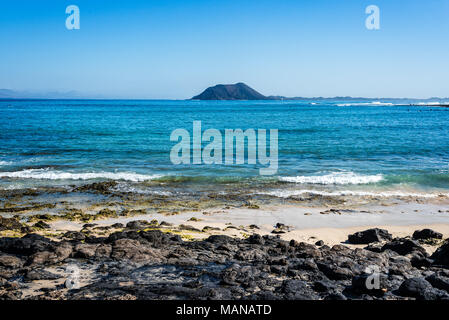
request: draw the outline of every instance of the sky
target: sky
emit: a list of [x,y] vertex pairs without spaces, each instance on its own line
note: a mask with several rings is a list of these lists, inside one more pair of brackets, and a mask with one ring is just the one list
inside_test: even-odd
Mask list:
[[[220,0],[107,1],[99,0],[10,1],[0,0],[0,88],[21,91],[43,92],[54,91],[76,91],[90,97],[154,99],[189,99],[210,85],[244,82],[265,95],[276,95],[313,97],[319,96],[410,97],[420,98],[449,96],[449,0],[344,0]],[[370,5],[377,5],[380,10],[380,30],[367,30],[365,8]],[[66,8],[70,5],[77,5],[80,10],[80,30],[66,29]]]

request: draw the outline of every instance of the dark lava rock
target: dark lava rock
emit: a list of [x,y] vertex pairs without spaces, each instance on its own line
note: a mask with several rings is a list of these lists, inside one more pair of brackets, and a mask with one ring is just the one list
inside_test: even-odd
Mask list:
[[265,242],[263,238],[263,237],[258,234],[254,234],[247,238],[247,242],[249,242],[251,244],[263,245]]
[[25,274],[24,279],[28,281],[41,280],[55,280],[61,278],[61,276],[50,272],[43,269],[31,269]]
[[42,221],[39,221],[33,225],[34,228],[41,229],[49,229],[51,228],[50,225]]
[[150,224],[148,221],[142,220],[134,220],[136,221],[131,221],[126,224],[126,228],[131,229],[137,230],[142,229],[148,228]]
[[441,246],[437,249],[431,257],[434,261],[434,264],[448,268],[449,268],[449,242],[447,239],[446,242]]
[[205,240],[208,242],[209,242],[217,244],[230,243],[234,243],[235,241],[234,239],[228,236],[224,235],[211,235]]
[[443,237],[443,235],[441,233],[434,231],[430,229],[425,229],[421,230],[418,230],[413,233],[413,239],[418,240],[437,239],[442,239]]
[[315,245],[318,246],[323,246],[324,245],[324,241],[320,240],[316,242]]
[[352,244],[369,244],[375,242],[379,242],[392,239],[392,236],[387,230],[375,228],[373,229],[369,229],[361,232],[357,232],[353,234],[348,236],[348,242]]
[[440,298],[444,298],[445,294],[437,289],[434,289],[428,281],[423,278],[411,278],[404,281],[398,289],[398,293],[402,296],[415,298],[421,300],[431,300]]
[[110,193],[110,189],[111,189],[117,186],[117,182],[113,181],[107,181],[105,182],[99,182],[85,185],[78,187],[73,191],[78,192],[94,192],[102,194],[106,194]]
[[76,231],[67,231],[63,236],[64,238],[69,239],[76,241],[82,241],[86,239],[86,235],[84,233]]
[[426,256],[427,256],[426,250],[420,245],[417,241],[408,239],[395,239],[395,240],[385,244],[382,248],[382,251],[389,250],[395,251],[397,253],[401,255],[406,255],[415,252],[419,252]]
[[0,251],[7,253],[13,254],[24,255],[29,255],[40,251],[44,251],[50,248],[54,244],[51,240],[42,236],[35,234],[28,234],[21,238],[0,238]]
[[19,258],[13,255],[9,255],[3,254],[0,253],[0,266],[10,268],[19,268],[23,266],[23,261]]
[[427,277],[426,276],[426,280],[435,288],[439,289],[444,290],[449,293],[449,274],[446,275],[435,273],[431,275]]
[[418,252],[414,254],[413,254],[410,260],[412,266],[416,268],[428,268],[432,265],[433,261],[433,260],[423,255],[419,252]]
[[0,217],[0,231],[9,230],[21,230],[23,226],[17,219],[13,218],[5,218],[1,216]]
[[352,280],[352,288],[354,292],[360,293],[364,293],[375,296],[383,296],[387,291],[388,286],[387,283],[388,277],[384,274],[379,273],[367,274],[366,273],[358,276],[355,276]]
[[293,279],[294,280],[285,280],[282,285],[282,291],[286,296],[287,299],[302,300],[307,300],[316,299],[317,296],[309,285],[305,281]]
[[317,262],[317,265],[320,271],[324,273],[329,279],[334,280],[343,280],[350,279],[354,276],[351,270],[347,268],[340,267],[334,264],[331,264],[323,262]]
[[[54,241],[39,235],[31,234],[21,238],[0,238],[0,298],[20,298],[29,281],[40,280],[52,280],[66,275],[60,272],[73,264],[79,266],[89,278],[88,284],[76,290],[64,290],[60,282],[48,282],[51,287],[31,299],[158,299],[162,300],[175,299],[238,299],[305,299],[336,300],[353,299],[376,300],[431,299],[449,299],[449,270],[440,267],[447,260],[448,244],[441,246],[430,259],[416,241],[405,238],[388,242],[376,252],[363,249],[352,249],[346,245],[320,246],[294,241],[285,241],[275,236],[253,234],[245,240],[222,235],[213,235],[204,240],[184,241],[177,235],[151,229],[146,231],[125,229],[125,231],[115,232],[106,237],[86,236],[82,233],[72,233],[69,240]],[[19,285],[5,288],[13,282]],[[375,266],[375,273],[369,272]],[[439,263],[432,263],[433,259]]]

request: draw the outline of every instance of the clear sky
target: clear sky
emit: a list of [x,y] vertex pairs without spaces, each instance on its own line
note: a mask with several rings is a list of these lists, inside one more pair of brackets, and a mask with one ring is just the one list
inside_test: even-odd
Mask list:
[[[343,0],[220,0],[146,1],[132,0],[123,1],[103,0],[11,1],[1,0],[0,8],[0,88],[36,91],[78,91],[86,94],[114,98],[190,98],[212,84],[244,82],[266,95],[305,96],[329,96],[344,95],[374,97],[449,97],[449,0]],[[365,29],[365,8],[372,3],[380,8],[380,30]],[[80,30],[66,30],[66,7],[72,4],[80,7]]]

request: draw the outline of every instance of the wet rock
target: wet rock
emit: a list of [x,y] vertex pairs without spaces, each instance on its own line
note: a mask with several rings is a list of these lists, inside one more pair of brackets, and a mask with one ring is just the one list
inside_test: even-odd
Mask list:
[[354,234],[348,236],[348,242],[352,244],[368,244],[376,242],[380,242],[392,239],[392,235],[386,230],[377,228],[372,228],[374,229],[370,229],[363,231],[354,233]]
[[412,238],[416,240],[439,239],[442,239],[443,237],[444,236],[440,233],[430,229],[424,229],[422,230],[418,230],[414,232]]
[[108,181],[104,182],[101,182],[84,185],[74,189],[75,192],[94,192],[102,194],[109,194],[113,188],[117,186],[117,182],[113,181]]

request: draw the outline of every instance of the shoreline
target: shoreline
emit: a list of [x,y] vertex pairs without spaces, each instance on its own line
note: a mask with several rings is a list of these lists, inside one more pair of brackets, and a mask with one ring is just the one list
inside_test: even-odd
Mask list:
[[[6,192],[0,212],[0,299],[40,299],[73,300],[81,299],[146,300],[160,299],[273,300],[381,299],[386,300],[421,299],[449,299],[449,293],[431,284],[449,281],[449,263],[445,260],[449,253],[449,214],[447,196],[423,199],[414,197],[379,199],[341,197],[337,199],[313,196],[294,199],[256,199],[242,195],[223,196],[214,193],[199,199],[111,192],[114,183],[106,182],[81,186],[68,193],[58,189],[48,192],[25,190]],[[379,268],[383,286],[378,290],[369,290],[363,285],[373,267]],[[424,287],[416,292],[409,290],[410,281],[421,281]],[[431,229],[425,239],[414,239],[416,230]],[[362,244],[348,239],[361,232]],[[376,239],[367,239],[374,234]]]

